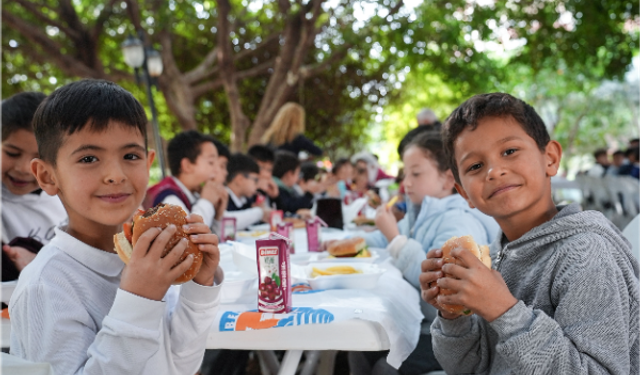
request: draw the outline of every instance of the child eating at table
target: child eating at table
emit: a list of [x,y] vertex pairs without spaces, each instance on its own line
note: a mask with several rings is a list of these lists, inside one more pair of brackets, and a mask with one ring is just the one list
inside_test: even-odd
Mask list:
[[[423,272],[420,278],[423,298],[441,311],[432,326],[434,350],[437,358],[447,373],[518,374],[639,374],[639,301],[638,264],[630,251],[630,245],[617,228],[598,211],[581,211],[580,205],[556,206],[552,200],[551,179],[558,172],[562,151],[560,144],[550,138],[543,121],[531,106],[507,94],[493,93],[474,96],[453,111],[443,127],[444,144],[456,181],[456,188],[470,205],[495,218],[502,231],[492,246],[493,269],[486,268],[470,251],[460,248],[451,251],[458,264],[442,264],[442,250],[431,250],[422,265]],[[441,304],[464,306],[475,314],[467,316],[445,311]],[[439,294],[440,288],[450,289],[451,295]]]
[[56,228],[56,236],[23,271],[9,303],[11,322],[11,353],[28,361],[49,363],[57,374],[194,374],[201,363],[209,330],[217,310],[222,272],[218,267],[219,255],[217,238],[197,215],[188,216],[185,231],[203,253],[202,266],[193,280],[182,285],[179,298],[173,305],[162,301],[169,287],[193,262],[192,255],[177,263],[187,245],[183,239],[162,259],[163,249],[177,229],[172,224],[163,230],[151,227],[141,235],[126,266],[115,252],[113,238],[141,204],[146,191],[154,151],[147,151],[146,116],[141,105],[130,93],[113,83],[99,80],[80,80],[57,89],[43,102],[36,113],[33,123],[40,157],[32,161],[31,168],[41,188],[50,195],[58,195],[69,216],[68,226]]
[[226,217],[232,217],[236,219],[236,229],[241,230],[245,229],[251,225],[263,221],[268,222],[270,211],[272,210],[263,205],[256,205],[250,200],[255,194],[258,188],[260,167],[251,157],[240,153],[232,154],[228,162],[227,189],[229,196],[227,211],[224,215]]
[[17,279],[20,271],[35,258],[36,254],[44,244],[48,243],[54,236],[54,228],[64,222],[67,216],[62,204],[57,196],[50,196],[40,189],[30,167],[31,160],[38,157],[37,145],[32,125],[33,116],[39,105],[45,98],[46,94],[35,92],[24,92],[5,99],[2,103],[2,211],[2,281],[8,281]]
[[149,188],[145,200],[144,207],[153,207],[159,203],[179,205],[188,213],[192,213],[200,215],[207,226],[212,227],[215,220],[219,220],[224,212],[224,208],[217,210],[216,206],[221,207],[221,202],[226,203],[227,193],[223,186],[214,179],[226,174],[222,173],[219,162],[217,148],[214,143],[214,138],[194,130],[190,130],[179,133],[168,143],[167,154],[172,175],[166,177],[157,184]]
[[[375,221],[378,231],[364,235],[366,241],[369,246],[386,248],[393,259],[394,265],[402,272],[405,279],[419,289],[420,265],[429,250],[441,247],[444,242],[454,236],[471,235],[478,244],[488,244],[497,233],[491,230],[490,219],[470,208],[463,197],[455,193],[453,174],[444,153],[442,142],[437,134],[421,134],[414,138],[404,149],[402,156],[404,167],[404,182],[408,203],[408,212],[401,221],[397,222],[390,208],[384,205],[377,209]],[[437,312],[431,306],[423,304],[423,311],[425,318],[417,347],[404,362],[398,371],[402,374],[420,374],[441,369],[432,352],[429,328]],[[369,362],[357,364],[358,355],[354,354],[350,356],[354,375],[361,373],[357,368],[361,369],[372,362],[372,358],[380,358],[380,354],[366,353]],[[384,360],[372,365],[378,368],[390,366]]]

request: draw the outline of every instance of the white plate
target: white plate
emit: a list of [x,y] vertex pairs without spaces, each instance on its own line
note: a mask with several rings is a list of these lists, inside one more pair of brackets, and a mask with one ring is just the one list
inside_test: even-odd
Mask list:
[[2,287],[0,292],[1,296],[1,302],[8,304],[10,298],[17,284],[17,280],[13,280],[13,281],[2,282]]
[[358,258],[352,257],[342,257],[338,258],[334,257],[330,257],[329,253],[325,251],[325,252],[318,253],[318,262],[343,263],[373,263],[378,260],[379,256],[378,251],[374,248],[369,248],[370,254],[371,252],[371,257],[362,257]]
[[222,285],[221,296],[221,303],[232,303],[247,299],[249,293],[253,293],[248,297],[257,297],[257,277],[247,275],[246,273],[238,271],[233,272],[225,272],[225,280]]
[[[363,263],[311,263],[305,267],[305,274],[310,285],[314,290],[329,289],[371,289],[375,287],[379,278],[385,270],[373,264]],[[346,274],[310,277],[314,267],[323,270],[335,266],[350,266],[357,270],[362,271],[362,273]]]

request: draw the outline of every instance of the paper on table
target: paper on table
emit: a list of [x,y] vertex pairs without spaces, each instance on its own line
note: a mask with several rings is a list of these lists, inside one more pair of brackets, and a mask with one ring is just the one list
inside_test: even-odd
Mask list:
[[348,205],[343,204],[342,207],[343,217],[343,221],[345,225],[353,221],[360,211],[367,205],[368,199],[367,197],[363,197],[357,199]]

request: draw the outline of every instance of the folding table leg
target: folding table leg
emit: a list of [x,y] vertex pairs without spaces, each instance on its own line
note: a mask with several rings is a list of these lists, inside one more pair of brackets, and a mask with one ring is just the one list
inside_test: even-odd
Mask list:
[[332,375],[334,371],[335,363],[335,359],[337,355],[338,351],[334,350],[327,350],[321,352],[320,362],[317,370],[316,375]]
[[278,375],[294,375],[300,362],[301,357],[303,352],[302,350],[287,350],[285,355],[280,365],[280,370],[278,371]]
[[317,365],[321,355],[321,351],[315,350],[311,351],[306,351],[305,355],[305,359],[303,367],[299,375],[313,375],[316,371]]
[[276,375],[280,367],[280,364],[273,350],[256,350],[255,352],[257,355],[259,360],[261,371],[263,375]]

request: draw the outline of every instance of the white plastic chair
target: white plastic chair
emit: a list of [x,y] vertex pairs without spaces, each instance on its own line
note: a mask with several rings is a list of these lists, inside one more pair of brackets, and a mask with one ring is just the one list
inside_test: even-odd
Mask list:
[[622,233],[628,239],[632,246],[632,253],[640,263],[640,215],[637,215],[625,228]]
[[20,375],[55,375],[54,371],[49,363],[34,363],[6,353],[1,353],[1,373],[5,374]]

